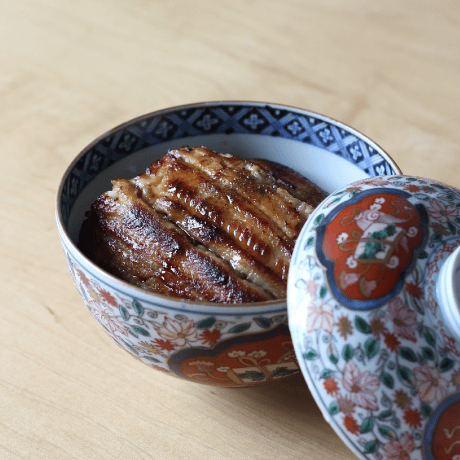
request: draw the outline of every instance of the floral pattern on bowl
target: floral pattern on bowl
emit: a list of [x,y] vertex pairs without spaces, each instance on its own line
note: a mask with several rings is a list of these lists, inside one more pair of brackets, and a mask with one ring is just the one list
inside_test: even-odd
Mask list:
[[160,371],[197,382],[221,386],[244,386],[271,381],[298,373],[298,367],[287,325],[286,307],[281,306],[267,314],[255,314],[249,308],[246,314],[225,315],[202,313],[195,311],[181,313],[150,304],[125,296],[117,290],[95,278],[90,278],[67,252],[67,261],[76,286],[91,315],[118,345],[137,359]]

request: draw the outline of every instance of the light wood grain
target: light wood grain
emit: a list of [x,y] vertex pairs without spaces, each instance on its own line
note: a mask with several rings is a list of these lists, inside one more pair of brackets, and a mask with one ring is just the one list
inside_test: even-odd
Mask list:
[[375,2],[363,0],[204,1],[90,0],[0,0],[0,152],[1,256],[0,271],[0,459],[11,459],[318,459],[355,458],[323,419],[301,377],[256,388],[234,389],[211,388],[170,378],[139,363],[115,346],[89,315],[75,290],[63,257],[54,220],[54,200],[60,177],[74,156],[93,139],[114,126],[136,116],[165,107],[199,101],[232,99],[276,102],[313,110],[340,120],[370,136],[392,156],[405,173],[429,177],[460,187],[460,8],[455,0],[418,0]]

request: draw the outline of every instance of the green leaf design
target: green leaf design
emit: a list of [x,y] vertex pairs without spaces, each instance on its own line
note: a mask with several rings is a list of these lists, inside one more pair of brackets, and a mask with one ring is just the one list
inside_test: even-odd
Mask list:
[[348,344],[346,344],[343,348],[342,352],[342,356],[345,361],[351,360],[353,357],[353,348]]
[[374,424],[372,419],[370,418],[364,420],[361,426],[361,433],[366,433],[370,432],[373,428],[373,426]]
[[253,319],[257,325],[262,328],[267,329],[271,327],[273,323],[273,320],[268,318],[262,317],[257,317]]
[[329,409],[330,413],[333,415],[337,414],[339,411],[338,405],[336,401],[334,401],[330,404]]
[[397,372],[398,378],[403,381],[410,381],[412,378],[412,372],[407,368],[403,366],[399,366],[401,367],[398,367]]
[[455,226],[450,222],[447,223],[447,224],[450,231],[452,235],[455,235],[457,231]]
[[330,361],[334,364],[337,364],[338,362],[338,358],[337,356],[332,354],[332,355],[329,356]]
[[420,407],[420,411],[422,415],[426,418],[430,417],[432,412],[432,408],[428,405],[426,404],[422,404]]
[[138,301],[134,301],[133,303],[133,307],[134,311],[139,315],[137,316],[142,316],[144,312],[144,309],[142,305]]
[[422,250],[422,252],[421,250],[418,256],[419,259],[426,259],[428,257],[428,253],[426,251]]
[[385,437],[389,437],[389,435],[391,430],[387,426],[383,426],[383,425],[379,427],[378,430],[381,435]]
[[441,234],[437,232],[435,233],[431,236],[431,240],[435,242],[441,242],[442,240],[442,234]]
[[325,369],[321,374],[320,378],[322,378],[326,379],[332,375],[332,371],[328,369]]
[[214,317],[209,317],[199,321],[196,325],[196,327],[199,329],[207,329],[211,327],[215,324],[216,320]]
[[250,328],[251,323],[242,323],[231,328],[228,332],[232,334],[240,333],[244,332]]
[[429,330],[426,330],[423,335],[425,339],[428,344],[429,345],[433,347],[435,346],[436,342],[435,338]]
[[393,416],[393,411],[389,410],[381,412],[378,416],[379,420],[385,420]]
[[139,334],[147,337],[150,336],[150,333],[145,329],[139,326],[131,325],[131,328],[136,332]]
[[325,215],[323,213],[319,215],[315,218],[314,223],[316,225],[317,225],[321,224],[324,219]]
[[310,350],[304,354],[304,358],[311,361],[315,359],[317,355],[315,351],[314,350]]
[[368,359],[371,359],[378,353],[379,349],[379,344],[377,340],[373,338],[369,338],[364,344],[364,348]]
[[368,453],[374,453],[377,451],[378,445],[375,441],[371,441],[367,443],[365,447],[365,452]]
[[435,355],[432,349],[428,347],[423,347],[422,350],[423,357],[428,360],[433,360],[435,359]]
[[327,288],[323,286],[320,289],[319,294],[321,298],[324,298],[326,296],[327,292]]
[[355,319],[355,325],[358,330],[359,331],[366,334],[370,333],[370,325],[362,318],[358,316]]
[[453,368],[455,362],[451,359],[447,357],[443,359],[440,364],[440,371],[443,373],[448,371]]
[[417,357],[414,351],[411,349],[407,347],[401,347],[399,350],[399,356],[404,359],[411,362],[417,362]]
[[123,319],[123,320],[128,321],[130,317],[130,315],[128,311],[125,307],[121,306],[120,305],[119,310],[121,315]]
[[308,238],[306,245],[306,247],[309,247],[313,245],[314,241],[314,237],[312,236]]
[[391,389],[395,388],[394,387],[394,379],[391,374],[386,373],[382,375],[381,379],[383,384],[387,387]]

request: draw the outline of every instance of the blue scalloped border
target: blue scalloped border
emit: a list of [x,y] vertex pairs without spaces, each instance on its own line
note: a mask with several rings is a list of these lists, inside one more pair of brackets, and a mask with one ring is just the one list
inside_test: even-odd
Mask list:
[[197,106],[186,106],[171,110],[146,115],[123,125],[100,138],[85,151],[69,172],[63,184],[61,204],[61,211],[64,227],[68,224],[70,213],[77,198],[86,185],[102,171],[114,163],[140,150],[169,141],[189,137],[211,134],[242,134],[272,136],[304,143],[326,150],[343,158],[352,163],[372,177],[397,173],[390,163],[371,145],[346,128],[327,121],[317,116],[297,110],[274,105],[258,105],[247,103],[217,103]]

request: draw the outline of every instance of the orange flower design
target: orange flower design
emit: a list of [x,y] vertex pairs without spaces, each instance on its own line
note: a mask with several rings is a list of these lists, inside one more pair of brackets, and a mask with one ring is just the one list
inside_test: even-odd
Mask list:
[[421,190],[419,186],[415,185],[408,185],[403,188],[403,189],[408,191],[412,193],[415,193],[420,191]]
[[202,333],[200,338],[207,344],[212,345],[217,342],[220,338],[221,336],[221,332],[217,329],[213,329],[212,331],[210,330],[206,330]]
[[421,415],[419,411],[420,410],[415,409],[407,408],[404,413],[404,419],[407,424],[413,428],[419,428],[421,425]]
[[414,283],[407,283],[406,286],[406,290],[410,295],[419,299],[421,299],[423,296],[423,292],[421,288],[417,285]]
[[109,304],[115,307],[119,306],[116,300],[108,291],[101,289],[98,293],[99,297],[101,298]]
[[78,270],[76,270],[83,284],[87,287],[90,285],[90,281],[89,280],[86,276],[82,271],[77,269]]
[[400,343],[396,336],[390,333],[386,333],[385,335],[384,333],[384,340],[385,344],[391,351],[395,352],[399,349]]
[[346,415],[343,420],[344,425],[347,430],[351,433],[356,435],[360,433],[360,427],[356,421],[352,416],[348,415]]
[[331,378],[326,378],[323,384],[323,385],[325,389],[328,394],[333,395],[338,392],[338,387],[336,382],[335,379]]
[[160,348],[167,351],[171,351],[175,349],[175,345],[168,340],[158,339],[156,339],[155,342],[156,345]]

